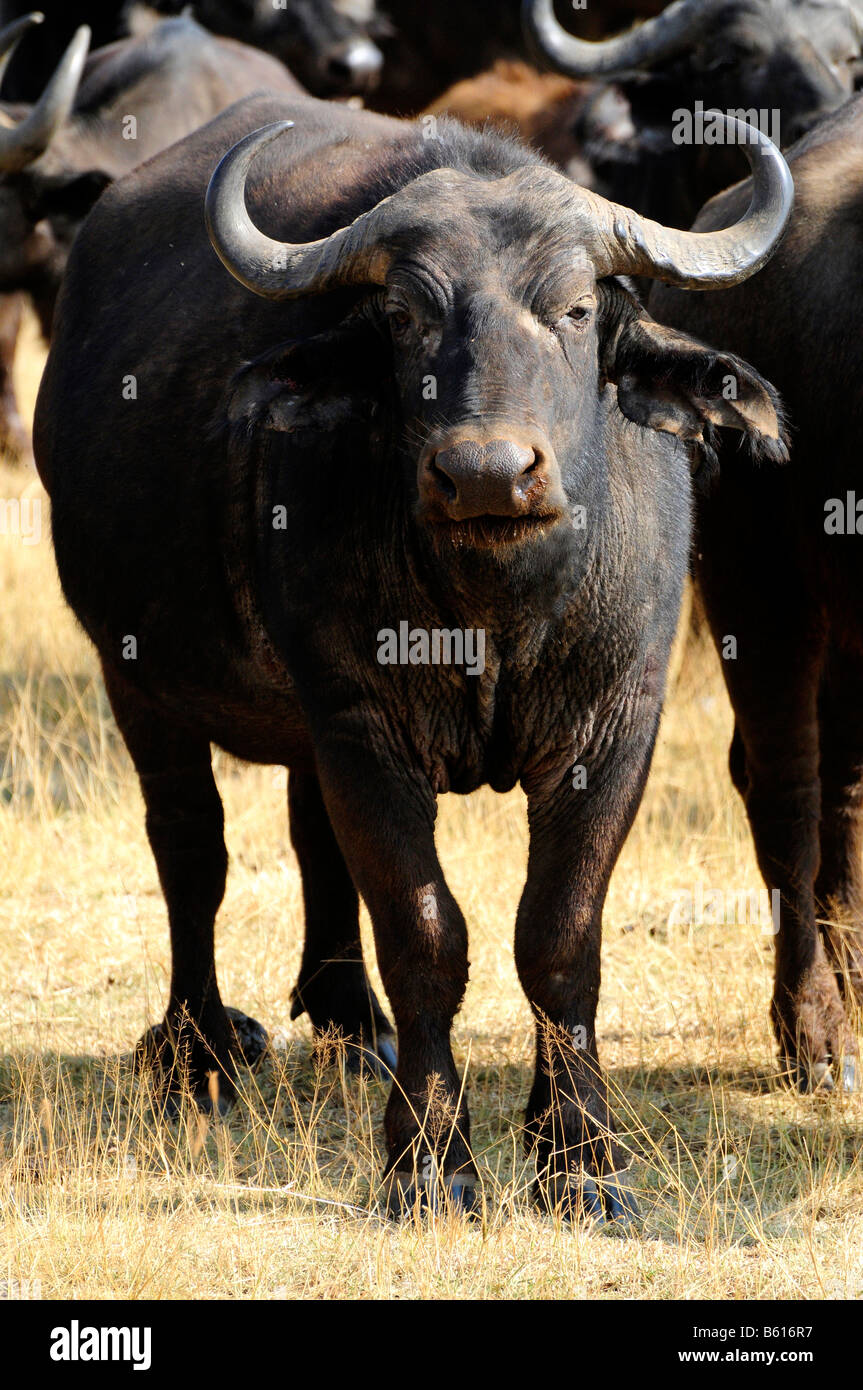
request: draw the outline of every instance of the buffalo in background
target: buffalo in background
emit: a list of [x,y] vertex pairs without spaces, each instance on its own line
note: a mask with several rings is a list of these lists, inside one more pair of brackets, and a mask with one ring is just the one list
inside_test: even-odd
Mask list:
[[[379,78],[382,56],[372,37],[379,28],[387,32],[373,5],[362,0],[287,0],[276,10],[271,0],[199,0],[191,6],[182,0],[154,0],[146,5],[132,0],[44,0],[40,7],[47,23],[28,38],[22,65],[10,79],[5,95],[11,100],[36,101],[78,27],[86,23],[91,29],[95,48],[149,28],[161,18],[185,14],[215,34],[232,38],[265,50],[286,64],[305,88],[323,97],[367,93]],[[0,28],[29,13],[34,6],[26,0],[0,0]]]
[[656,17],[624,33],[600,42],[585,42],[564,29],[556,19],[551,0],[524,0],[524,16],[535,53],[558,71],[574,79],[613,82],[628,101],[634,136],[604,149],[594,166],[609,194],[648,215],[687,228],[706,199],[737,178],[738,157],[733,147],[689,138],[679,114],[701,108],[733,112],[755,123],[770,122],[767,132],[783,147],[792,143],[820,117],[845,102],[852,91],[863,31],[855,10],[838,0],[677,0]]
[[[89,32],[84,26],[73,39],[34,106],[0,103],[0,297],[0,406],[0,439],[11,456],[27,459],[30,439],[19,414],[12,381],[12,364],[21,312],[21,293],[33,303],[45,340],[50,338],[53,315],[70,247],[82,221],[104,188],[114,179],[205,122],[238,99],[260,89],[298,93],[303,90],[283,65],[258,49],[217,38],[188,18],[163,21],[141,38],[122,40],[87,55]],[[0,32],[0,51],[8,63],[16,44],[35,27],[27,17]]]
[[[437,0],[431,5],[412,0],[381,0],[381,8],[391,22],[392,34],[382,36],[384,69],[372,103],[377,109],[408,116],[431,105],[446,89],[503,61],[524,61],[532,57],[522,23],[521,0]],[[665,0],[603,0],[575,13],[569,0],[555,0],[555,13],[563,25],[578,28],[583,37],[597,39],[632,22],[660,12]]]
[[[785,469],[743,470],[724,438],[719,445],[719,468],[698,509],[695,572],[737,721],[730,754],[731,776],[744,801],[765,883],[782,896],[772,1014],[784,1068],[803,1090],[859,1084],[854,1012],[863,1004],[863,621],[860,607],[861,563],[856,546],[863,531],[863,491],[860,487],[860,440],[863,429],[863,355],[860,332],[863,255],[863,97],[857,97],[820,124],[788,153],[797,199],[788,232],[773,262],[748,284],[717,298],[656,287],[650,308],[663,322],[757,362],[780,390],[790,418],[791,462]],[[699,215],[695,227],[706,233],[736,218],[752,191],[746,182],[716,197]]]

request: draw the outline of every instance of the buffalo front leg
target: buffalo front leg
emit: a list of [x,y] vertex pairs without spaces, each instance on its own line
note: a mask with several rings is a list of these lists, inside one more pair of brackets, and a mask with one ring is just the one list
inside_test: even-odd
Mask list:
[[649,734],[626,739],[618,734],[603,764],[582,756],[578,773],[549,788],[547,776],[534,788],[526,778],[530,839],[527,880],[517,915],[515,946],[516,967],[536,1020],[536,1070],[526,1112],[528,1140],[537,1160],[536,1201],[567,1219],[585,1217],[626,1224],[637,1215],[625,1172],[631,1160],[615,1132],[606,1084],[598,1059],[595,1022],[599,993],[602,912],[610,875],[636,812],[648,770],[655,734],[655,718]]
[[305,941],[299,977],[292,994],[292,1019],[307,1011],[317,1035],[337,1031],[348,1045],[347,1063],[353,1070],[362,1064],[384,1076],[395,1071],[396,1055],[391,1026],[380,1007],[365,970],[359,927],[359,898],[332,829],[315,773],[290,771],[288,789],[291,838],[301,870],[305,913]]
[[462,1001],[468,973],[467,934],[463,916],[445,882],[434,844],[435,799],[427,780],[411,768],[401,769],[384,757],[375,758],[363,733],[318,749],[319,778],[330,820],[354,881],[367,904],[373,924],[379,968],[394,1013],[398,1042],[398,1064],[385,1115],[387,1150],[385,1182],[389,1207],[393,1213],[410,1208],[416,1201],[434,1203],[445,1194],[456,1206],[471,1207],[477,1174],[470,1154],[468,1112],[449,1042],[452,1021]]
[[122,677],[105,667],[106,685],[114,713],[135,765],[146,806],[146,828],[168,910],[172,955],[169,1001],[163,1022],[146,1033],[137,1046],[138,1063],[155,1068],[168,1109],[173,1112],[186,1086],[200,1108],[226,1114],[235,1097],[235,1054],[251,1065],[260,1058],[268,1040],[260,1024],[235,1010],[226,1010],[219,994],[214,957],[214,922],[224,893],[227,865],[222,805],[212,774],[210,746],[204,737],[163,719]]

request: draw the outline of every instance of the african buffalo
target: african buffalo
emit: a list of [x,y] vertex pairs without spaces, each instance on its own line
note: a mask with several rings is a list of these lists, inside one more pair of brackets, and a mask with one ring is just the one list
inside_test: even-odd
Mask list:
[[[435,0],[435,4],[422,4],[415,0],[382,0],[382,8],[392,25],[392,33],[380,35],[384,59],[382,78],[371,99],[376,109],[399,114],[415,114],[431,104],[454,83],[468,79],[500,61],[529,59],[520,17],[521,0]],[[587,5],[576,13],[571,0],[556,0],[555,11],[564,24],[577,25],[582,36],[596,39],[637,19],[661,10],[664,0],[605,0]]]
[[[141,32],[161,18],[187,14],[211,32],[262,48],[287,64],[304,86],[323,97],[368,92],[378,77],[382,55],[373,40],[376,33],[389,31],[375,11],[374,0],[281,0],[277,6],[270,0],[197,0],[192,6],[184,0],[152,0],[146,5],[133,0],[40,0],[47,24],[27,38],[22,63],[12,78],[7,95],[13,100],[36,101],[78,27],[85,23],[90,27],[96,47]],[[0,28],[29,13],[32,0],[0,0]]]
[[[375,0],[285,0],[277,7],[269,0],[198,0],[193,8],[197,20],[212,31],[259,46],[282,60],[308,89],[321,97],[370,94],[374,89],[381,73],[382,55],[375,39],[389,32],[389,27],[376,12]],[[156,8],[165,10],[171,0],[158,0]],[[183,0],[173,0],[175,9],[182,9]]]
[[[650,309],[664,322],[752,358],[780,388],[791,419],[791,466],[742,475],[729,460],[699,505],[696,573],[736,718],[730,761],[733,782],[744,800],[766,885],[782,894],[772,1015],[784,1069],[803,1088],[855,1087],[859,1079],[852,1013],[863,1001],[863,715],[863,615],[860,604],[861,561],[855,550],[863,528],[859,455],[863,415],[860,287],[863,282],[863,98],[857,97],[820,124],[789,152],[797,202],[785,241],[764,275],[718,299],[657,288]],[[712,200],[695,224],[705,234],[739,214],[751,190],[743,183]]]
[[[292,1011],[392,1060],[391,1030],[363,972],[357,894],[367,902],[398,1036],[398,1067],[386,1114],[388,1196],[396,1208],[418,1190],[438,1193],[437,1165],[455,1199],[469,1204],[477,1173],[449,1032],[468,978],[467,929],[434,850],[436,794],[524,786],[532,840],[515,941],[516,966],[537,1020],[537,1062],[527,1121],[538,1159],[538,1199],[559,1209],[624,1219],[632,1208],[596,1052],[601,916],[608,879],[637,808],[651,757],[690,544],[690,462],[716,426],[732,427],[767,458],[785,457],[774,391],[745,363],[655,325],[616,277],[632,273],[718,290],[753,274],[773,252],[793,196],[785,162],[766,138],[747,148],[757,181],[752,206],[736,226],[706,237],[666,229],[575,185],[523,146],[441,121],[434,140],[416,125],[316,101],[252,97],[112,186],[96,206],[73,249],[36,416],[36,461],[52,499],[55,552],[65,595],[98,649],[112,706],[141,779],[149,836],[168,906],[174,964],[166,1020],[143,1044],[174,1094],[183,1070],[205,1106],[216,1067],[221,1106],[235,1095],[230,1027],[216,981],[212,938],[227,871],[222,807],[211,770],[211,742],[245,759],[288,766],[291,830],[305,889],[306,943]],[[241,1044],[260,1047],[259,1029],[239,1018]]]
[[[87,55],[89,30],[80,29],[39,101],[32,107],[0,105],[0,296],[24,291],[33,302],[46,340],[50,335],[54,308],[70,246],[85,215],[109,182],[205,122],[239,98],[262,88],[298,94],[302,89],[284,66],[258,49],[213,37],[188,18],[164,21],[143,38],[121,41]],[[27,437],[16,411],[11,376],[11,359],[20,307],[9,306],[0,315],[4,325],[0,377],[0,435],[19,456],[27,453]],[[0,53],[8,61],[15,46],[33,22],[31,15],[0,33]]]
[[724,144],[724,126],[705,122],[703,113],[713,108],[750,121],[784,147],[798,138],[817,118],[844,102],[853,90],[853,64],[861,55],[861,24],[845,0],[677,0],[652,20],[604,42],[584,42],[563,29],[555,18],[552,0],[524,0],[524,21],[535,53],[558,71],[577,79],[612,80],[628,99],[635,135],[593,162],[609,194],[644,213],[677,226],[689,226],[702,202],[738,178],[736,151]]

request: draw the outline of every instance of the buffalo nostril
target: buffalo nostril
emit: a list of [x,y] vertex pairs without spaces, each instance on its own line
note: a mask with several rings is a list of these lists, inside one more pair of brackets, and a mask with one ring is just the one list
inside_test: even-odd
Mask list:
[[542,468],[543,460],[543,455],[535,450],[531,450],[529,462],[523,465],[513,480],[513,489],[514,495],[528,501],[537,497],[544,487],[545,475]]
[[457,496],[457,486],[453,480],[438,463],[436,459],[431,459],[429,467],[429,472],[440,492],[447,501],[454,501]]

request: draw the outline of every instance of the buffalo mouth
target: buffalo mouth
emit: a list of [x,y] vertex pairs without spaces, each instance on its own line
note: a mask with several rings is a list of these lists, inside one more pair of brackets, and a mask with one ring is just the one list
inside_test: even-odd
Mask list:
[[523,544],[538,541],[561,521],[561,513],[555,509],[544,512],[532,512],[517,517],[488,514],[457,520],[436,518],[431,527],[438,543],[460,549],[491,550],[514,547]]

